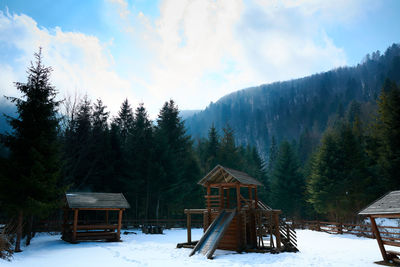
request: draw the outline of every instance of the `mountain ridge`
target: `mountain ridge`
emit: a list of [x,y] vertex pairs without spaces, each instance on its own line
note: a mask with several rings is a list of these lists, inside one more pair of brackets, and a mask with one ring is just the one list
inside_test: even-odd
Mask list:
[[284,81],[279,81],[267,84],[241,89],[221,97],[217,102],[211,103],[203,110],[189,117],[185,121],[188,132],[196,139],[205,137],[212,123],[221,132],[222,128],[229,124],[235,131],[237,144],[256,145],[260,153],[265,155],[268,150],[270,139],[274,136],[278,141],[287,140],[299,141],[300,136],[307,131],[312,131],[319,136],[326,128],[333,116],[342,109],[344,113],[349,108],[350,104],[355,101],[359,102],[361,106],[361,112],[365,119],[371,111],[386,78],[390,78],[396,82],[400,82],[400,44],[393,44],[382,54],[378,51],[366,56],[363,62],[351,67],[342,67],[300,78]]

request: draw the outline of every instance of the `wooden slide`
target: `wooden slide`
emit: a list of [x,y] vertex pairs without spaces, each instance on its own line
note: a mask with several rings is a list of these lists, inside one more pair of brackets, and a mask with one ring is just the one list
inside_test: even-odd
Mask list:
[[193,255],[197,252],[201,253],[207,256],[208,259],[212,258],[213,255],[218,246],[219,243],[225,232],[228,228],[232,220],[236,214],[236,208],[232,211],[227,211],[223,210],[208,228],[194,248],[189,256]]

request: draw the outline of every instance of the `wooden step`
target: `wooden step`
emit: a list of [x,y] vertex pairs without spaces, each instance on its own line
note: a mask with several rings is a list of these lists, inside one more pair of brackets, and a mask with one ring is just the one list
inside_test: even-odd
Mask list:
[[387,253],[389,254],[396,255],[400,255],[400,252],[388,250]]

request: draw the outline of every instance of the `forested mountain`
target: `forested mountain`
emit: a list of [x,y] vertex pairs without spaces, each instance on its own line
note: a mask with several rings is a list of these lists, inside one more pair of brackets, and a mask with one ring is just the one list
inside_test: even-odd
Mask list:
[[350,107],[352,102],[357,101],[361,113],[360,120],[367,120],[376,109],[376,101],[386,77],[396,82],[400,82],[400,44],[394,44],[382,54],[378,51],[366,56],[363,62],[353,67],[344,67],[302,78],[293,80],[268,84],[241,90],[225,96],[215,103],[211,103],[206,109],[185,119],[188,132],[195,138],[205,137],[212,123],[219,132],[226,124],[233,128],[238,144],[255,145],[264,157],[266,156],[273,135],[278,143],[284,140],[301,142],[301,136],[309,136],[311,142],[319,142],[322,133],[338,114],[345,113]]

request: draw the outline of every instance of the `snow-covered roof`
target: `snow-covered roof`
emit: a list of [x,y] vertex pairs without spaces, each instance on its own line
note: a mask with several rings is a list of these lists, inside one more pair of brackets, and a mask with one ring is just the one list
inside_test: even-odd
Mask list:
[[371,204],[361,211],[360,210],[359,215],[374,215],[395,214],[400,214],[400,190],[396,191],[392,191],[377,200]]
[[78,192],[72,193],[66,193],[66,199],[68,208],[98,208],[102,209],[117,208],[119,209],[124,208],[130,208],[129,204],[122,193],[100,193]]
[[257,180],[246,173],[218,165],[213,169],[207,175],[198,182],[198,184],[205,186],[207,182],[208,183],[214,184],[225,183],[233,183],[238,182],[242,184],[249,185],[253,185],[262,186],[264,185]]

